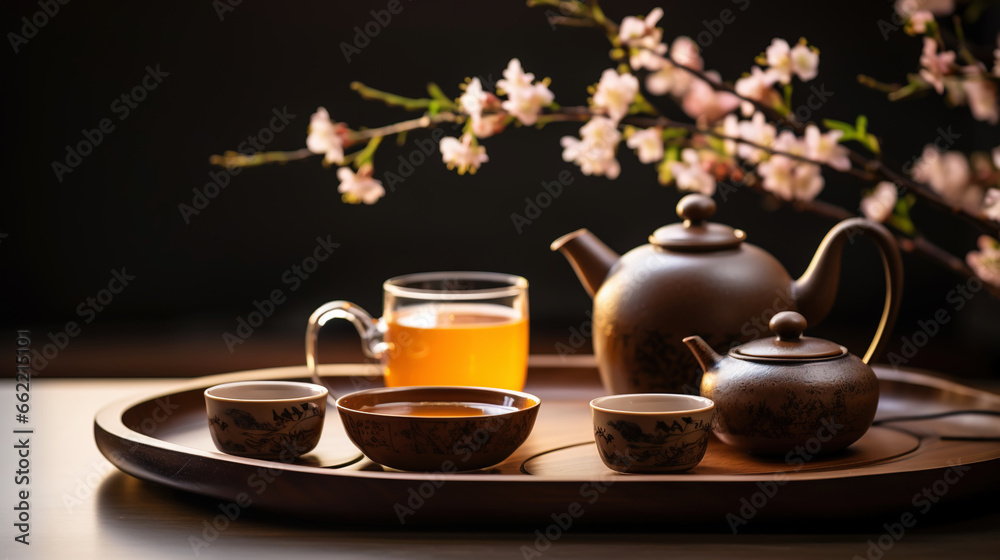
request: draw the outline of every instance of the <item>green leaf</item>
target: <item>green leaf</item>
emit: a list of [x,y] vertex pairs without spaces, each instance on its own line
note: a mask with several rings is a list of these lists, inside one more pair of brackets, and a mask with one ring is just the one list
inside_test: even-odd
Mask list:
[[792,99],[793,87],[791,83],[785,85],[783,89],[784,95],[784,101],[785,107],[792,107]]
[[823,119],[822,123],[826,128],[836,130],[840,130],[844,132],[846,136],[854,133],[854,128],[851,124],[846,122],[829,119]]
[[437,115],[441,109],[441,102],[435,99],[429,102],[428,107],[428,112],[432,117]]
[[867,132],[866,128],[868,123],[867,117],[862,114],[857,117],[855,126],[856,132],[856,136],[860,138],[866,136]]
[[683,138],[687,137],[688,133],[687,129],[679,128],[666,128],[663,132],[662,136],[664,140],[668,140],[676,138]]

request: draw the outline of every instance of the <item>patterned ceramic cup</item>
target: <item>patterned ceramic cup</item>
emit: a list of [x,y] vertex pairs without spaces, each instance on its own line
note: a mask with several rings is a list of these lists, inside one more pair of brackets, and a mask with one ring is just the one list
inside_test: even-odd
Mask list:
[[612,470],[627,473],[655,473],[676,472],[691,469],[701,461],[706,451],[714,412],[714,403],[710,399],[692,395],[647,393],[616,395],[597,398],[590,402],[597,446],[602,460]]
[[308,383],[276,381],[250,381],[229,383],[213,386],[205,391],[205,396],[209,428],[216,447],[223,452],[241,456],[290,462],[315,448],[321,436],[324,420],[328,391],[325,387]]

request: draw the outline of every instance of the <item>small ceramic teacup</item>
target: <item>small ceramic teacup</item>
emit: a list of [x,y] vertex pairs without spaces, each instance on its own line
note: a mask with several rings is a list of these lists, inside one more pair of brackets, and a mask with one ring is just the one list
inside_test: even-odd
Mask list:
[[278,381],[249,381],[220,384],[207,389],[205,395],[209,428],[216,447],[223,452],[241,456],[290,462],[315,448],[322,434],[328,391],[325,387],[309,383]]
[[709,399],[693,395],[648,393],[616,395],[597,398],[590,402],[597,446],[602,460],[610,469],[625,473],[659,473],[684,471],[693,468],[702,460],[706,451],[714,412],[714,403]]

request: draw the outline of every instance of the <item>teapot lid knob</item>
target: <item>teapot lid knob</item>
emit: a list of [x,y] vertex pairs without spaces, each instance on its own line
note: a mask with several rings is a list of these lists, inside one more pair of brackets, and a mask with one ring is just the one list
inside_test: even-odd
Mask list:
[[737,248],[746,239],[746,234],[742,231],[725,225],[707,222],[715,214],[717,207],[715,202],[711,197],[700,194],[691,194],[683,197],[676,206],[676,212],[685,222],[660,227],[649,238],[651,243],[658,247],[675,251],[704,252]]
[[764,338],[749,342],[730,351],[731,356],[743,359],[770,361],[813,361],[839,358],[848,355],[847,349],[839,344],[817,338],[801,336],[807,325],[805,318],[797,312],[786,311],[775,314],[769,323],[769,327],[777,336],[773,338]]
[[679,217],[696,225],[699,225],[715,214],[717,206],[714,200],[710,197],[699,194],[692,194],[684,197],[679,201],[676,207],[676,212]]
[[798,341],[807,326],[807,322],[801,314],[791,311],[779,312],[770,320],[769,325],[770,329],[776,334],[781,341]]

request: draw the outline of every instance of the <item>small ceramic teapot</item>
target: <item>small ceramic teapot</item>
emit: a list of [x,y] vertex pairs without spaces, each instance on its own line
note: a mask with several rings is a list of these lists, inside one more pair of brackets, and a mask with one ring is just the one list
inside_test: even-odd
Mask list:
[[676,209],[683,222],[660,227],[649,238],[649,243],[620,256],[584,228],[553,241],[551,248],[564,253],[594,301],[592,337],[602,380],[608,393],[697,393],[700,374],[697,364],[681,340],[685,335],[698,334],[719,352],[768,334],[767,322],[779,311],[799,311],[815,326],[833,306],[838,284],[842,249],[846,242],[865,235],[877,244],[885,264],[886,299],[880,323],[864,361],[876,356],[896,317],[902,289],[902,263],[893,235],[880,224],[858,217],[839,222],[824,238],[806,272],[795,281],[772,255],[748,242],[743,231],[708,221],[717,208],[712,198],[695,193],[681,199]]
[[801,336],[807,325],[802,315],[794,312],[781,312],[770,321],[770,327],[777,337],[757,340],[734,348],[725,357],[718,355],[701,337],[693,336],[683,339],[705,371],[701,384],[701,394],[715,402],[716,411],[712,430],[721,441],[752,454],[787,454],[797,447],[804,448],[811,456],[843,449],[861,438],[871,426],[877,408],[879,396],[878,380],[870,367],[842,346],[826,340]]

